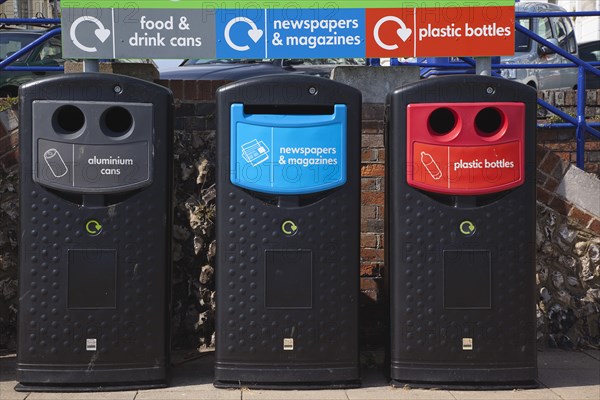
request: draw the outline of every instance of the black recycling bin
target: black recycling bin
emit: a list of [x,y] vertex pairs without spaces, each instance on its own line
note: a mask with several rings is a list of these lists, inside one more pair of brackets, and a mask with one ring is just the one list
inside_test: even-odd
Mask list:
[[358,303],[360,216],[360,133],[361,95],[356,89],[322,78],[288,75],[278,75],[244,80],[221,87],[217,92],[218,136],[217,256],[216,277],[217,294],[215,387],[286,387],[307,388],[356,386],[359,381],[358,343]]
[[137,79],[117,75],[85,73],[64,75],[36,81],[20,88],[20,202],[21,206],[20,235],[20,272],[19,335],[17,369],[18,391],[88,391],[157,387],[165,386],[168,360],[168,307],[170,280],[171,185],[172,97],[170,91],[160,86]]
[[390,376],[394,385],[417,384],[440,386],[532,386],[536,378],[535,259],[535,172],[536,92],[527,86],[498,78],[467,75],[430,79],[396,89],[388,95],[386,105],[386,182],[385,255],[389,273],[391,333],[389,357]]

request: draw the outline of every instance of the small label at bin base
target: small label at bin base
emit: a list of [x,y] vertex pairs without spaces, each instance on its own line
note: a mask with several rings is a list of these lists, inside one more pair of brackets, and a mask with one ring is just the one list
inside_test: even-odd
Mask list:
[[290,351],[294,350],[294,339],[292,338],[284,338],[283,341],[283,349],[286,351]]
[[473,339],[471,338],[463,338],[462,341],[462,349],[465,350],[473,350]]
[[97,339],[93,338],[90,338],[86,339],[86,351],[97,351]]

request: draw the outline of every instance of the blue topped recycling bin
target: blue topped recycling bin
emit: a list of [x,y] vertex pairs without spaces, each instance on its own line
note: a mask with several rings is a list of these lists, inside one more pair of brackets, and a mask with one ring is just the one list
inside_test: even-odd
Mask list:
[[351,387],[359,384],[358,339],[358,303],[360,216],[360,124],[361,96],[357,90],[336,82],[315,77],[280,75],[238,81],[220,88],[217,94],[218,127],[217,212],[217,235],[218,249],[216,270],[217,306],[215,387],[289,387],[300,388]]

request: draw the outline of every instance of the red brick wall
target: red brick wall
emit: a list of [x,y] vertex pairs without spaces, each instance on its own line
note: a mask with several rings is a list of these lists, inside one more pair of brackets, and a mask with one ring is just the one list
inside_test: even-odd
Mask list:
[[383,241],[384,219],[384,173],[385,153],[383,137],[384,129],[383,121],[384,107],[380,104],[364,104],[362,114],[363,120],[362,125],[361,174],[362,178],[361,187],[361,272],[361,291],[374,301],[378,301],[384,265],[383,261],[384,255]]
[[[576,162],[576,151],[575,128],[568,128],[566,129],[538,129],[537,136],[538,144],[542,144],[546,148],[550,150],[560,157],[563,161],[574,163]],[[575,116],[577,112],[577,92],[572,90],[567,91],[551,90],[539,92],[539,97],[549,103],[557,107],[570,115]],[[600,177],[600,139],[594,137],[586,133],[585,152],[585,172],[596,173]],[[595,90],[588,90],[586,93],[586,105],[585,114],[588,123],[595,122],[600,122],[600,89]],[[540,109],[540,113],[544,114],[549,118],[552,114]],[[553,122],[562,122],[554,119]]]
[[536,179],[537,179],[536,197],[537,201],[551,208],[563,216],[568,217],[573,224],[589,230],[595,234],[600,235],[600,221],[599,216],[594,216],[559,196],[555,192],[564,176],[570,164],[560,156],[560,152],[555,152],[543,145],[537,145],[536,162],[538,166]]

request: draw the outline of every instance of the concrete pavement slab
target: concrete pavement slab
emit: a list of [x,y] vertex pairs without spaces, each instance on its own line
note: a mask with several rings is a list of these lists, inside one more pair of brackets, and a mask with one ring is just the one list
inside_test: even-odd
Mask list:
[[565,400],[596,400],[600,399],[600,360],[597,359],[584,352],[571,352],[556,350],[538,353],[539,379],[540,383],[548,388]]
[[600,364],[597,359],[583,351],[546,350],[538,352],[538,366],[539,370],[550,369],[570,369],[575,368],[590,369],[594,369],[598,370],[600,368]]
[[161,390],[176,391],[187,390],[193,386],[193,390],[204,391],[209,391],[214,390],[213,382],[214,378],[214,353],[203,353],[198,356],[184,362],[180,362],[171,368],[169,387],[165,389],[158,389]]
[[480,399],[490,400],[563,400],[557,394],[546,388],[540,389],[507,390],[493,391],[451,391],[451,393],[456,400],[482,400]]
[[242,389],[242,400],[348,400],[345,391],[340,389],[334,390],[264,390]]
[[27,400],[135,400],[138,391],[125,391],[123,392],[105,392],[75,393],[31,393],[27,398]]
[[583,353],[584,353],[595,359],[600,361],[600,350],[584,350]]
[[11,381],[7,381],[3,382],[0,382],[0,400],[23,400],[27,397],[28,393],[15,392],[13,388],[17,382]]
[[349,400],[456,400],[449,391],[443,390],[412,389],[394,388],[387,386],[388,387],[345,390]]
[[241,400],[241,391],[238,389],[216,389],[214,388],[210,390],[195,390],[195,387],[188,387],[187,390],[169,391],[162,390],[144,391],[140,391],[135,399],[136,400],[183,400],[187,399],[192,400]]

